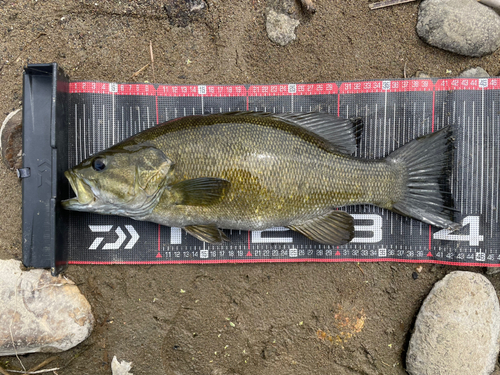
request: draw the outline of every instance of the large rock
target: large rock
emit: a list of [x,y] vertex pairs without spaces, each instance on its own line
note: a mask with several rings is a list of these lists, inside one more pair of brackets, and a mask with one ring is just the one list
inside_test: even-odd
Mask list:
[[448,375],[465,374],[484,375],[493,373],[500,346],[500,308],[498,298],[492,285],[485,277],[479,274],[470,272],[457,271],[449,274],[442,280],[437,282],[425,300],[416,319],[415,330],[411,338],[406,360],[407,370],[411,375],[429,375],[433,374]]
[[89,303],[79,291],[72,281],[62,277],[53,277],[48,270],[37,269],[29,271],[20,270],[21,262],[13,260],[0,260],[0,356],[40,352],[58,352],[70,349],[87,338],[92,331],[94,320]]
[[417,34],[428,43],[436,47],[467,56],[482,56],[493,52],[500,47],[500,16],[492,9],[473,0],[423,0],[420,5],[417,26]]

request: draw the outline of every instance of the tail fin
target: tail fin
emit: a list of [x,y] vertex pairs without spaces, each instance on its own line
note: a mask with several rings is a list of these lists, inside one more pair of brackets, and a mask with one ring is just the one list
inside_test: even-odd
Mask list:
[[386,160],[398,163],[402,163],[406,173],[404,193],[402,199],[393,204],[392,210],[405,216],[411,217],[438,227],[450,229],[458,229],[461,225],[453,221],[453,201],[451,195],[449,183],[452,165],[452,128],[448,126],[436,132],[416,139],[398,149],[388,156]]

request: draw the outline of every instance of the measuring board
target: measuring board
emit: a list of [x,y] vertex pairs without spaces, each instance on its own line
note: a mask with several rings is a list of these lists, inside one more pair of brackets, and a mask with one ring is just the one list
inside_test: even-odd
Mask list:
[[[284,228],[275,228],[264,231],[225,231],[231,241],[222,245],[212,245],[198,240],[177,228],[171,228],[120,217],[76,212],[66,213],[63,240],[69,264],[113,264],[198,263],[380,261],[419,262],[482,266],[500,266],[499,202],[500,160],[500,78],[477,79],[452,78],[445,79],[383,80],[305,84],[243,85],[170,85],[93,82],[68,82],[63,86],[66,119],[64,132],[67,136],[67,159],[62,162],[70,167],[128,137],[163,122],[180,116],[250,110],[276,113],[291,112],[327,112],[343,117],[361,116],[365,124],[360,144],[354,156],[366,158],[381,158],[415,138],[438,130],[447,125],[452,125],[455,139],[454,159],[451,186],[457,212],[455,220],[462,223],[463,228],[452,233],[368,204],[343,208],[355,219],[355,238],[348,244],[339,247],[318,244],[297,233]],[[69,185],[65,183],[62,199],[71,195]]]

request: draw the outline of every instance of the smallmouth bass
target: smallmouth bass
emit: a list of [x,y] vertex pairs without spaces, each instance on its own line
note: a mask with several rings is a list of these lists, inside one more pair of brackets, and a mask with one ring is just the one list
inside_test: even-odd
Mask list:
[[353,217],[337,208],[348,205],[372,204],[441,228],[456,229],[461,226],[454,222],[447,183],[451,170],[452,133],[449,127],[413,140],[382,159],[363,159],[352,156],[363,127],[360,119],[343,119],[324,113],[290,114],[273,114],[254,112],[234,112],[223,114],[190,116],[171,120],[135,135],[85,160],[65,173],[77,197],[61,202],[66,209],[124,216],[181,228],[202,241],[216,244],[228,239],[221,229],[262,230],[273,227],[288,227],[321,244],[340,245],[349,242],[354,236]]

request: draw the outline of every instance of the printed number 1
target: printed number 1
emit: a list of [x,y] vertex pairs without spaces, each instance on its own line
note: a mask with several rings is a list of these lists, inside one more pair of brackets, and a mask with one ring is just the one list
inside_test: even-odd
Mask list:
[[456,235],[450,234],[454,231],[447,229],[443,229],[433,234],[434,239],[454,241],[468,241],[470,246],[479,246],[479,242],[484,241],[484,236],[479,234],[480,223],[479,220],[479,216],[468,216],[463,219],[462,224],[464,226],[469,225],[469,235]]

